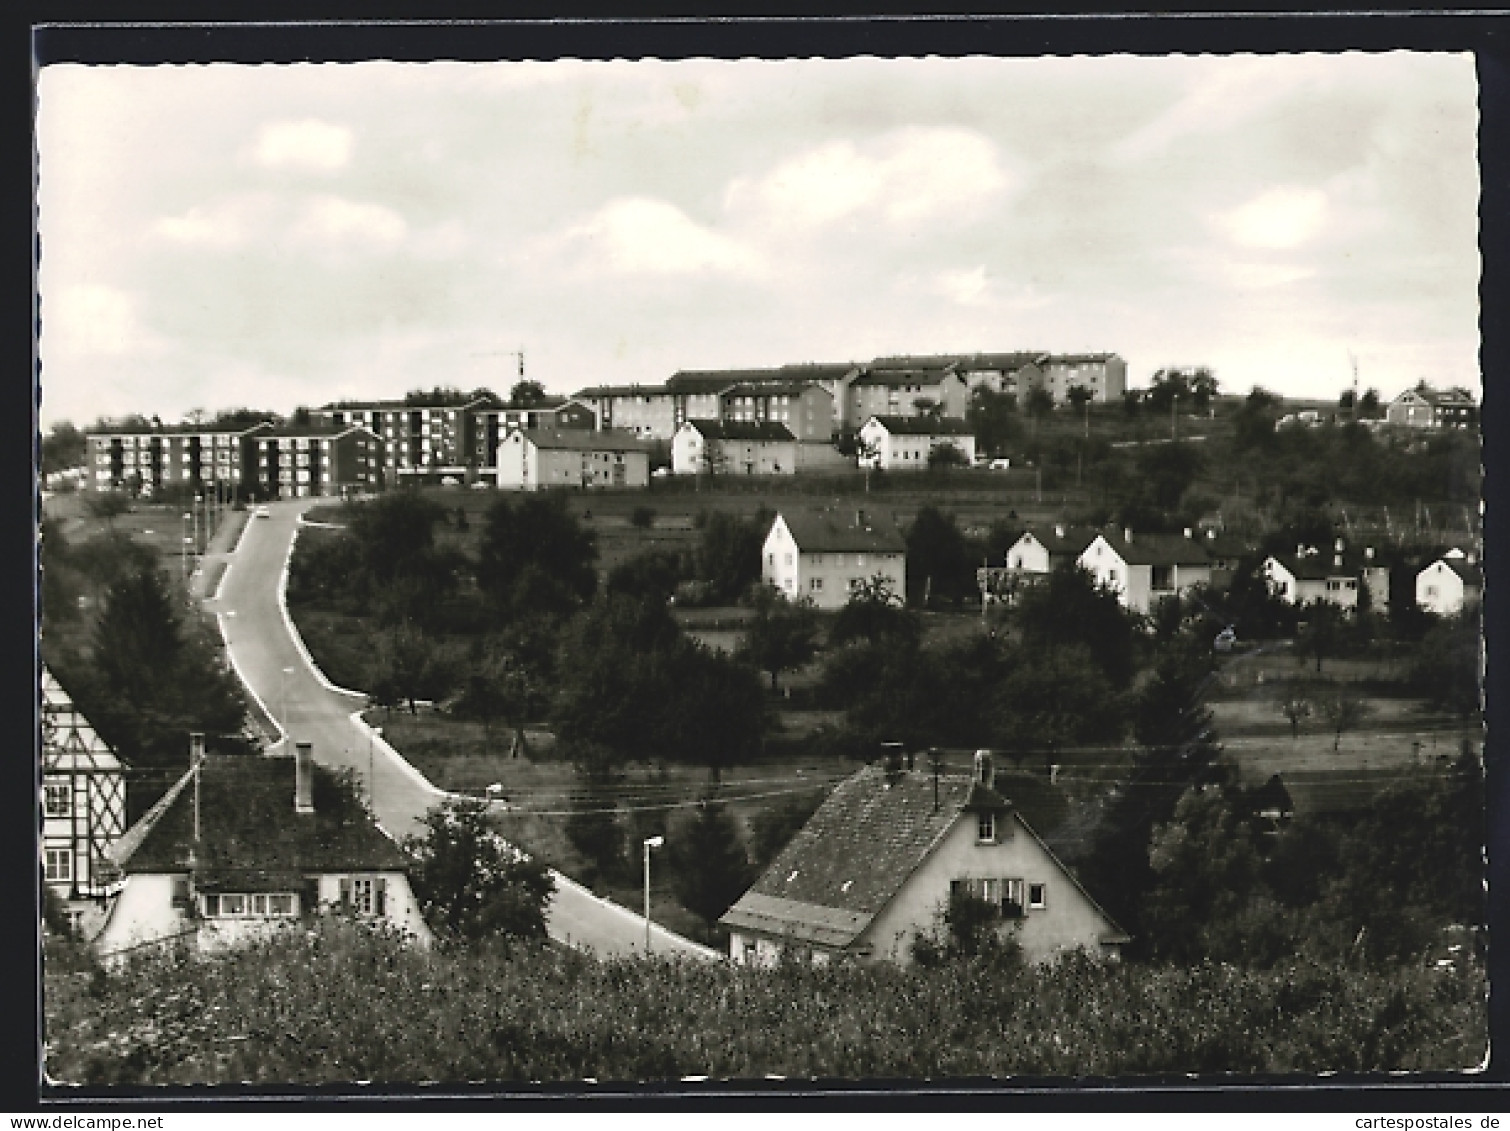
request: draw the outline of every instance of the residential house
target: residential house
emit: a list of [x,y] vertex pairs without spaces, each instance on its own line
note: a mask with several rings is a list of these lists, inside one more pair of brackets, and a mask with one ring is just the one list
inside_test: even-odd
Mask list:
[[548,488],[571,488],[592,489],[647,486],[649,482],[649,445],[628,432],[607,429],[595,431],[576,429],[532,429],[509,432],[500,442],[497,459],[497,484],[500,489],[533,491]]
[[949,419],[964,420],[969,395],[964,381],[951,365],[930,368],[866,368],[849,382],[846,399],[841,405],[840,428],[857,428],[873,416],[894,417],[915,417],[935,414]]
[[1211,583],[1211,562],[1199,542],[1188,536],[1138,533],[1125,529],[1098,533],[1078,558],[1078,563],[1089,572],[1097,583],[1115,591],[1124,607],[1143,614],[1150,613],[1160,600],[1185,593],[1194,585]]
[[830,444],[836,428],[833,395],[816,383],[784,382],[770,384],[744,383],[729,386],[720,395],[719,419],[727,423],[778,423],[786,426],[798,442]]
[[143,429],[108,429],[87,434],[86,472],[81,483],[88,490],[124,489],[152,496],[165,488],[185,487],[195,492],[220,492],[223,498],[236,498],[248,474],[248,439],[273,428],[272,424],[263,422],[247,426],[191,425]]
[[1005,565],[1008,570],[1032,574],[1046,574],[1063,565],[1075,562],[1098,534],[1096,528],[1055,523],[1051,528],[1028,528],[1006,552]]
[[385,464],[386,443],[370,428],[362,425],[350,424],[329,426],[317,425],[299,426],[287,425],[260,431],[247,440],[250,456],[247,486],[257,497],[298,498],[317,496],[337,496],[378,490],[387,483]]
[[479,480],[496,484],[498,471],[497,458],[499,445],[505,435],[513,431],[528,429],[566,429],[591,430],[597,427],[597,414],[589,405],[575,399],[549,395],[527,405],[508,404],[502,407],[480,408],[473,412],[472,436],[475,447],[472,462]]
[[1466,606],[1478,603],[1482,597],[1483,582],[1482,573],[1473,555],[1454,548],[1417,573],[1415,584],[1416,604],[1422,609],[1440,616],[1451,616],[1460,613]]
[[1392,400],[1386,409],[1385,418],[1388,424],[1417,429],[1465,429],[1477,427],[1479,422],[1479,410],[1472,397],[1465,389],[1453,388],[1443,391],[1436,390],[1422,382],[1412,389],[1407,389]]
[[315,425],[338,429],[353,425],[365,427],[384,440],[385,483],[421,482],[436,483],[448,478],[466,482],[474,478],[479,464],[477,434],[481,425],[479,411],[501,407],[502,401],[490,391],[479,390],[472,394],[432,397],[415,394],[401,401],[337,402],[312,410],[311,419]]
[[970,894],[995,908],[998,930],[1011,933],[1031,961],[1042,962],[1074,949],[1113,959],[1129,940],[994,786],[990,755],[977,753],[973,777],[939,776],[903,767],[871,765],[841,782],[757,881],[719,920],[730,932],[730,957],[736,964],[767,965],[786,958],[823,963],[837,957],[910,964],[915,937],[936,934],[952,894]]
[[797,471],[797,441],[785,423],[759,422],[688,420],[681,427],[672,441],[672,471],[678,475],[791,475]]
[[259,937],[323,909],[339,908],[364,918],[385,922],[425,944],[432,938],[409,883],[405,855],[377,826],[349,785],[314,763],[310,744],[300,742],[295,757],[254,755],[208,756],[196,749],[191,768],[110,852],[125,877],[95,945],[102,956],[113,957],[142,946],[182,938],[201,949],[215,950]]
[[106,857],[107,850],[126,830],[126,792],[122,764],[44,665],[41,685],[42,845],[43,881],[63,900],[98,899],[107,895],[112,872]]
[[[1211,586],[1215,589],[1224,590],[1229,586],[1246,560],[1252,560],[1258,549],[1245,539],[1222,531],[1214,527],[1207,527],[1200,535],[1200,541],[1210,560],[1211,574]],[[1383,597],[1387,603],[1387,592]]]
[[762,579],[792,599],[807,598],[818,608],[840,608],[848,602],[851,594],[872,579],[881,576],[898,599],[905,593],[906,542],[891,517],[870,510],[808,510],[790,509],[778,513],[764,541],[762,551]]
[[973,464],[976,455],[975,438],[971,429],[963,420],[925,416],[870,416],[859,430],[858,438],[862,446],[861,465],[887,470],[923,470],[929,467],[936,451],[945,447],[953,447],[961,456],[964,464]]
[[1044,351],[1016,351],[1018,352],[944,355],[928,357],[907,356],[879,358],[869,364],[870,369],[908,369],[949,368],[963,379],[969,394],[982,387],[995,392],[1023,397],[1029,389],[1041,386],[1044,380],[1041,364],[1048,356]]
[[1036,363],[1042,374],[1042,386],[1048,390],[1056,403],[1066,403],[1071,389],[1078,387],[1089,390],[1095,403],[1120,402],[1126,390],[1126,362],[1116,353],[1077,354],[1050,355]]
[[1321,601],[1346,610],[1354,610],[1358,607],[1361,593],[1366,592],[1370,606],[1379,611],[1387,610],[1389,598],[1389,569],[1377,556],[1373,547],[1364,547],[1361,551],[1349,550],[1344,539],[1335,540],[1329,554],[1317,547],[1298,543],[1294,554],[1273,554],[1265,558],[1261,569],[1274,594],[1286,603],[1302,606]]

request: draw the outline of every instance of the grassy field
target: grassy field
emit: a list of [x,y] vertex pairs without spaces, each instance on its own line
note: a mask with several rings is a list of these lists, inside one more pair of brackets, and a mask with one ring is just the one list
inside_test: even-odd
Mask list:
[[783,964],[768,971],[718,963],[594,960],[546,946],[480,946],[422,953],[337,921],[325,921],[225,955],[147,955],[114,975],[101,970],[76,948],[47,940],[43,1058],[50,1081],[95,1086],[501,1082],[514,1084],[699,1080],[945,1080],[962,1078],[1254,1074],[1469,1070],[1482,1061],[1487,1044],[1484,971],[1478,962],[1358,971],[1299,957],[1269,971],[1204,962],[1188,968],[1095,962],[1081,957],[1029,968],[989,959],[902,970],[883,963]]

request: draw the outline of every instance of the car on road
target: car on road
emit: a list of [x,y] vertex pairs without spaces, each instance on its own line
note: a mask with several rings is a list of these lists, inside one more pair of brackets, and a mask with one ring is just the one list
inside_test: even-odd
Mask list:
[[270,516],[270,510],[268,506],[264,505],[261,505],[256,508],[255,516],[259,518],[266,518]]
[[990,470],[1001,471],[1010,470],[1011,466],[1011,462],[1010,458],[998,458],[991,460],[989,466]]

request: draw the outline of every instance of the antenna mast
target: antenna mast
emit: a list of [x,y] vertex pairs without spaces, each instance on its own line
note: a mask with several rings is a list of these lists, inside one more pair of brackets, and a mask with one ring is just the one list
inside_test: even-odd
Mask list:
[[1356,355],[1349,351],[1349,357],[1352,373],[1352,389],[1353,393],[1352,404],[1352,412],[1354,423],[1359,419],[1359,410],[1358,367]]

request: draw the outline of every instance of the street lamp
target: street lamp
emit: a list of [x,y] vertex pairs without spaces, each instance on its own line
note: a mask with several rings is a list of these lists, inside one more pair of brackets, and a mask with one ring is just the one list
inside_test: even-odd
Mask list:
[[182,516],[181,543],[181,572],[184,579],[188,578],[188,570],[187,566],[188,554],[187,549],[190,537],[189,532],[189,525],[192,515],[188,512],[184,512]]
[[372,802],[375,810],[375,779],[374,740],[375,736],[381,736],[384,728],[379,727],[369,727],[368,731],[369,765],[369,776],[368,780],[369,798]]
[[285,751],[291,737],[291,723],[289,717],[288,688],[288,676],[293,673],[294,667],[282,667],[281,690],[284,738]]
[[643,843],[644,907],[646,951],[648,955],[651,949],[650,859],[652,850],[661,847],[664,843],[664,836],[657,835],[645,839]]

